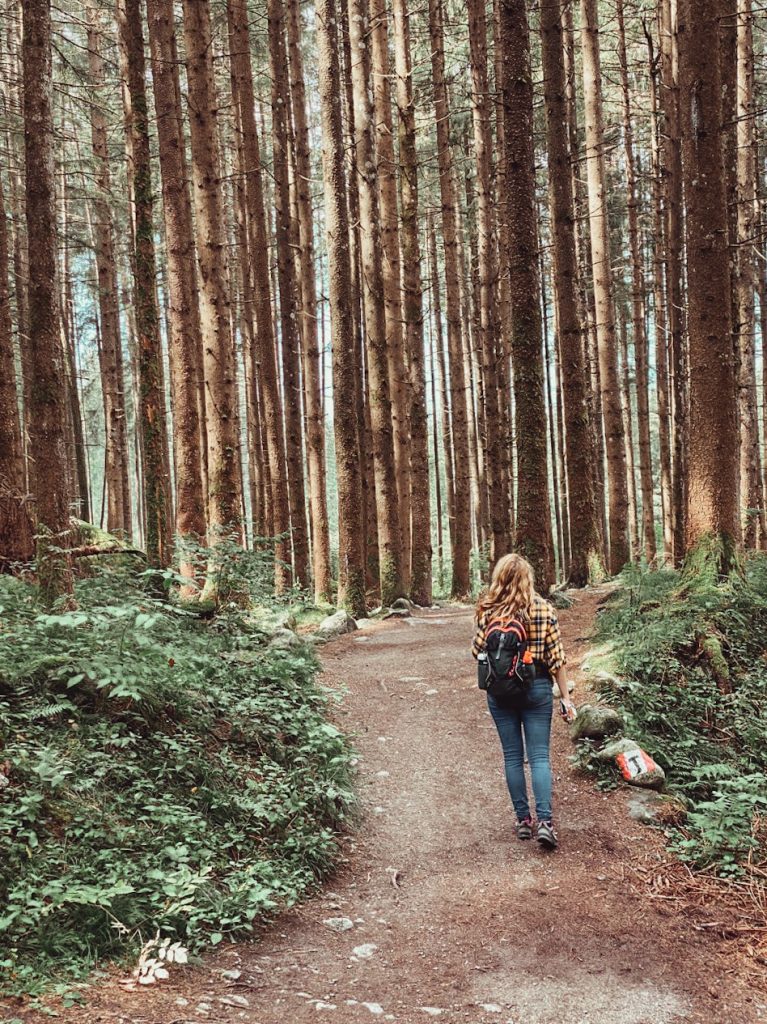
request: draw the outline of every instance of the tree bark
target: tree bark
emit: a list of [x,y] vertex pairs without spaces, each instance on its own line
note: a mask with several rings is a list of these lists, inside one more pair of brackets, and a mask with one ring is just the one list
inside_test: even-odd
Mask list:
[[737,39],[737,260],[736,295],[738,308],[739,352],[740,480],[744,546],[754,548],[766,538],[758,417],[755,360],[755,252],[754,248],[756,200],[754,148],[755,124],[753,21],[751,0],[738,0]]
[[30,562],[34,553],[33,531],[25,491],[25,474],[19,400],[17,392],[12,318],[10,305],[7,222],[2,183],[0,179],[0,409],[4,410],[0,418],[0,571],[5,571],[15,563]]
[[461,291],[456,232],[456,193],[453,174],[448,103],[445,77],[444,38],[442,0],[429,0],[429,27],[431,42],[432,84],[435,108],[445,263],[445,279],[448,346],[450,366],[450,391],[453,433],[455,476],[455,539],[452,549],[453,570],[451,592],[454,597],[466,597],[471,591],[470,574],[471,527],[466,381],[462,356]]
[[403,323],[402,267],[400,261],[400,237],[397,202],[397,184],[390,80],[392,76],[389,55],[387,0],[370,0],[370,45],[376,134],[375,138],[379,191],[385,316],[393,431],[395,469],[400,513],[403,586],[410,587],[411,531],[411,491],[410,446],[413,430],[409,420],[411,393],[407,345]]
[[407,0],[393,0],[393,18],[395,49],[396,93],[399,128],[402,263],[403,305],[407,359],[410,368],[409,405],[411,505],[411,554],[410,597],[417,605],[430,606],[432,598],[432,562],[431,517],[425,363],[422,300],[421,257],[418,222],[418,161],[410,43],[410,27]]
[[648,347],[645,326],[645,280],[639,226],[639,204],[634,146],[634,134],[629,83],[623,0],[617,0],[618,29],[618,51],[621,80],[623,123],[628,195],[627,202],[631,271],[632,326],[636,371],[638,445],[642,506],[642,532],[645,558],[649,564],[656,558],[653,482],[650,432]]
[[29,396],[31,454],[34,461],[35,499],[37,543],[37,575],[42,599],[48,606],[61,596],[72,595],[72,576],[65,548],[70,547],[69,496],[66,490],[65,410],[64,369],[59,326],[60,309],[56,276],[57,233],[52,102],[51,0],[26,0],[23,9],[23,61],[26,186],[26,212],[30,275],[29,284],[29,355],[33,376]]
[[237,396],[234,349],[231,333],[231,299],[228,287],[228,265],[217,120],[218,103],[214,79],[209,0],[184,0],[183,6],[194,195],[198,244],[197,249],[200,286],[200,320],[203,339],[206,400],[209,541],[214,547],[225,537],[241,538],[241,476],[237,427]]
[[535,183],[533,91],[529,28],[524,0],[500,0],[500,44],[503,50],[502,98],[506,185],[514,213],[508,228],[513,361],[518,447],[518,493],[515,548],[522,551],[533,567],[538,587],[546,593],[554,582],[554,558],[548,483],[546,393],[544,368]]
[[339,520],[339,579],[338,602],[356,616],[365,616],[364,510],[362,505],[358,426],[349,411],[356,408],[356,384],[355,333],[352,307],[349,227],[345,193],[344,144],[341,108],[341,85],[336,0],[315,0],[320,102],[322,121],[322,151],[330,310],[333,348],[334,423]]
[[565,576],[574,586],[583,586],[588,582],[591,569],[601,563],[603,546],[596,487],[596,455],[587,398],[589,388],[583,326],[578,311],[578,273],[571,163],[574,155],[569,152],[562,14],[558,4],[544,3],[541,9],[542,51],[549,173],[549,191],[552,223],[555,296],[564,403],[567,471],[570,518],[571,558]]
[[602,409],[604,422],[609,494],[609,566],[612,573],[618,573],[629,558],[628,531],[628,495],[625,453],[625,437],[621,409],[611,274],[610,248],[605,181],[602,89],[596,0],[581,0],[584,95],[586,115],[586,159],[591,235],[591,247]]
[[291,249],[291,212],[289,174],[289,136],[290,98],[285,41],[284,6],[282,0],[269,0],[268,11],[270,66],[272,82],[272,122],[273,168],[275,180],[276,246],[284,387],[285,443],[289,484],[288,488],[295,583],[304,589],[309,585],[308,542],[303,466],[301,392],[299,360],[299,328],[296,312],[296,291],[295,266]]
[[325,427],[320,390],[320,354],[317,331],[317,308],[311,186],[312,178],[309,135],[306,116],[306,101],[301,45],[300,0],[288,0],[287,17],[291,96],[295,132],[296,188],[300,245],[300,319],[302,335],[303,374],[306,426],[306,441],[310,499],[313,572],[315,599],[319,602],[329,602],[332,598],[332,586],[325,458]]
[[149,564],[158,567],[169,566],[172,554],[170,458],[168,448],[163,360],[157,300],[152,191],[142,10],[140,0],[118,0],[117,15],[122,47],[125,53],[128,75],[125,112],[126,135],[130,140],[132,196],[134,211],[134,240],[133,265],[135,314],[137,335],[140,402],[140,427],[142,438],[144,496],[145,548]]
[[673,536],[673,557],[678,564],[684,553],[687,466],[687,433],[688,427],[687,360],[685,340],[682,244],[683,240],[682,155],[680,116],[679,63],[674,0],[661,0],[659,6],[661,53],[660,75],[661,81],[660,97],[662,114],[661,146],[662,190],[665,218],[665,238],[666,316],[668,328],[668,361],[671,390],[672,436],[673,452],[671,490],[669,506]]
[[290,517],[285,462],[285,441],[281,396],[278,382],[270,282],[269,254],[270,250],[265,212],[260,149],[256,120],[246,0],[228,0],[227,10],[235,118],[240,130],[244,168],[250,267],[255,327],[251,372],[260,389],[262,426],[266,449],[265,467],[269,492],[267,523],[275,539],[275,586],[278,593],[284,592],[290,581]]
[[91,0],[87,7],[89,73],[95,99],[91,106],[91,139],[96,168],[95,180],[96,192],[93,202],[95,218],[96,257],[101,335],[100,359],[106,436],[105,467],[108,508],[107,515],[107,529],[111,532],[131,534],[130,492],[128,478],[128,450],[118,286],[114,249],[114,232],[110,207],[112,187],[107,144],[107,127],[102,98],[104,91],[104,71],[101,47],[102,30],[100,13]]
[[685,232],[688,274],[688,314],[690,357],[690,445],[686,540],[688,553],[698,544],[710,545],[713,562],[722,573],[731,569],[739,536],[737,396],[733,348],[730,342],[732,325],[725,181],[721,148],[721,77],[718,61],[711,55],[711,40],[716,38],[718,9],[706,0],[682,0],[680,5],[679,36],[680,90],[685,99],[682,104],[684,192],[686,199]]
[[484,0],[469,0],[468,7],[472,79],[472,108],[477,179],[477,213],[478,269],[480,296],[479,321],[482,362],[486,430],[485,449],[491,532],[490,567],[510,548],[510,521],[507,490],[504,484],[503,467],[509,457],[504,449],[504,431],[501,425],[502,414],[498,384],[500,375],[505,376],[497,310],[495,296],[498,272],[495,250],[495,230],[491,189],[491,150],[489,107],[490,101],[487,62],[487,31]]
[[382,605],[387,606],[398,597],[403,596],[401,534],[398,513],[398,500],[394,461],[384,296],[382,252],[371,98],[368,89],[369,74],[365,36],[368,24],[365,0],[349,0],[349,18],[357,168],[360,204],[363,299],[378,524],[379,566]]
[[[162,189],[169,309],[169,358],[171,389],[173,397],[173,442],[176,480],[175,529],[182,546],[179,568],[182,575],[191,579],[195,576],[194,566],[184,554],[184,545],[202,543],[206,532],[206,443],[202,340],[195,268],[196,257],[182,115],[173,0],[147,0],[147,10]],[[184,596],[191,596],[192,587],[184,588]]]

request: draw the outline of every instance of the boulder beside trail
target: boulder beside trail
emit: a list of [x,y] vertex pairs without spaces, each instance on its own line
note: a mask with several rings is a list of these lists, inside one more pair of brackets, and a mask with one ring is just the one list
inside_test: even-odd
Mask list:
[[292,630],[288,628],[279,628],[274,631],[268,643],[269,649],[282,651],[297,650],[304,646],[304,640],[300,637]]
[[356,621],[343,609],[340,610],[323,620],[313,636],[314,643],[324,643],[357,630],[357,626]]
[[614,761],[624,779],[629,785],[641,788],[658,790],[663,788],[665,784],[665,772],[635,741],[628,738],[621,738],[605,745],[596,755],[598,760],[606,763]]
[[620,733],[624,727],[624,722],[620,713],[613,708],[606,705],[590,705],[586,704],[579,708],[577,717],[571,728],[571,736],[573,740],[588,739],[600,741]]

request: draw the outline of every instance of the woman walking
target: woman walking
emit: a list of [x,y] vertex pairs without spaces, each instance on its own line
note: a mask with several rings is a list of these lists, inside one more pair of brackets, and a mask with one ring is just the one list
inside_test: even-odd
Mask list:
[[575,709],[569,698],[566,664],[556,613],[552,605],[535,592],[533,569],[519,554],[508,554],[499,559],[494,569],[490,586],[479,598],[476,608],[476,632],[472,646],[472,655],[476,658],[485,651],[489,625],[517,620],[526,632],[527,658],[532,660],[531,679],[519,696],[503,698],[488,693],[488,706],[498,731],[503,751],[507,786],[517,818],[516,834],[520,840],[532,839],[533,829],[524,770],[524,753],[526,748],[535,800],[537,823],[536,838],[544,848],[553,849],[558,845],[552,821],[552,775],[550,761],[550,736],[553,702],[552,680],[556,681],[561,697],[562,715],[570,722],[575,716]]

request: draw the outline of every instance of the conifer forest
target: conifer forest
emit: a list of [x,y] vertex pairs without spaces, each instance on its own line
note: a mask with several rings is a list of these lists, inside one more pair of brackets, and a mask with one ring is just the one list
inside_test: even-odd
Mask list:
[[763,118],[764,27],[749,1],[622,0],[543,3],[434,0],[408,9],[407,0],[268,0],[4,1],[1,43],[0,348],[3,416],[0,446],[0,557],[7,568],[37,556],[42,589],[65,594],[88,546],[77,520],[128,540],[158,569],[176,564],[198,590],[206,581],[189,560],[190,545],[271,547],[276,592],[298,587],[357,613],[402,596],[427,605],[434,591],[464,597],[495,556],[513,547],[528,554],[544,590],[557,581],[581,584],[634,562],[678,565],[701,539],[725,563],[765,542],[762,336],[766,320]]
[[[613,1016],[558,1016],[559,1024],[757,1021],[742,984],[767,966],[767,207],[767,21],[761,0],[0,0],[0,1015],[29,1024],[53,982],[72,983],[103,961],[137,964],[128,987],[157,982],[209,945],[230,949],[318,887],[351,848],[336,910],[355,932],[354,971],[379,971],[386,939],[360,933],[382,921],[410,957],[396,986],[381,966],[379,993],[326,988],[279,1019],[305,1024],[321,1009],[414,1023],[428,1013],[479,1024],[497,1003],[530,1024],[556,1019],[498,994],[468,954],[450,968],[477,997],[455,1015],[415,954],[429,929],[398,915],[425,874],[444,889],[414,922],[486,950],[495,930],[471,881],[483,866],[472,839],[506,865],[497,750],[487,752],[470,655],[473,607],[501,556],[517,551],[529,562],[572,666],[545,652],[567,725],[553,719],[557,819],[564,848],[551,876],[582,916],[517,881],[498,896],[531,901],[533,918],[603,968],[618,952],[608,911],[641,943],[655,1002],[623,1006],[624,974],[615,974]],[[641,817],[627,816],[615,767],[628,748],[651,760],[652,867],[632,872]],[[330,978],[353,977],[331,957],[328,921],[291,935]],[[712,1004],[704,942],[722,939],[740,966],[726,972],[727,1003]],[[585,700],[614,710],[613,754],[575,718]],[[238,1006],[264,1012],[288,990],[237,990]],[[689,946],[655,910],[660,899],[701,933]],[[690,969],[665,1004],[668,963]],[[381,891],[368,906],[348,879],[365,878]],[[359,776],[385,791],[368,815]],[[108,995],[91,1022],[119,1019]],[[359,828],[371,861],[347,845]]]

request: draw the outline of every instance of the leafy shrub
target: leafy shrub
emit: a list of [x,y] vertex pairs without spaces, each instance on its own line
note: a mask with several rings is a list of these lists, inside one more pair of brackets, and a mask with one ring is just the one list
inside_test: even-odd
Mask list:
[[690,810],[684,829],[673,841],[678,854],[700,866],[715,865],[720,871],[732,873],[749,853],[757,853],[763,843],[758,820],[767,813],[767,558],[756,554],[745,563],[744,572],[720,583],[709,576],[663,570],[648,573],[633,568],[624,572],[624,584],[599,617],[598,638],[609,642],[619,677],[603,685],[604,695],[621,706],[627,722],[627,733],[648,748],[666,771],[670,787],[686,799]]
[[344,736],[326,719],[329,697],[313,682],[317,665],[311,649],[271,652],[265,634],[240,610],[205,621],[192,611],[152,597],[131,576],[111,573],[79,582],[77,611],[44,615],[35,605],[33,588],[12,579],[0,579],[0,768],[10,780],[0,795],[0,966],[10,975],[12,990],[32,990],[40,979],[84,969],[96,959],[137,949],[155,929],[193,948],[250,931],[260,919],[293,902],[333,865],[340,831],[352,810],[350,749]]

